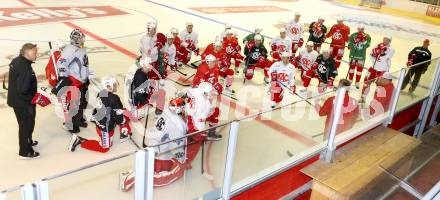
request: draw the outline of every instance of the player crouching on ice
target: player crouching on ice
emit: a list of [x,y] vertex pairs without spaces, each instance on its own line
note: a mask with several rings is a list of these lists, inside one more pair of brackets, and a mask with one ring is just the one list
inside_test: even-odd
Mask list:
[[132,135],[131,130],[128,118],[123,115],[124,109],[121,101],[119,97],[114,93],[117,91],[118,83],[114,77],[110,76],[107,76],[102,79],[101,83],[104,89],[98,93],[97,102],[96,108],[94,109],[93,114],[94,121],[96,122],[96,131],[100,139],[99,141],[93,140],[89,140],[78,136],[74,134],[71,139],[69,147],[69,151],[73,152],[78,145],[81,145],[82,148],[103,153],[107,153],[112,145],[112,139],[116,125],[119,125],[121,142],[126,141]]
[[318,88],[318,92],[321,93],[325,92],[326,88],[330,88],[334,89],[333,84],[335,78],[338,74],[335,64],[335,60],[330,56],[330,50],[328,49],[324,49],[323,51],[322,49],[322,54],[318,56],[312,68],[308,70],[302,78],[303,82],[303,86],[306,87],[300,92],[305,93],[307,93],[307,89],[310,84],[311,79],[313,78],[317,78],[319,82]]
[[274,108],[277,104],[281,102],[283,98],[284,88],[286,88],[290,93],[294,94],[296,89],[294,76],[295,74],[295,70],[294,66],[290,62],[290,52],[284,52],[280,54],[282,60],[274,63],[268,70],[268,74],[271,80],[269,88],[269,92],[272,104],[271,107]]
[[[245,80],[251,80],[253,77],[255,68],[257,67],[262,68],[264,69],[270,66],[271,62],[267,60],[267,56],[268,52],[263,43],[263,38],[261,35],[257,35],[253,38],[255,39],[255,43],[252,47],[248,48],[245,49],[244,53],[246,57],[245,68],[244,70]],[[267,77],[266,71],[265,69],[265,76],[266,75]]]
[[[238,42],[237,38],[232,31],[233,30],[228,30],[225,32],[226,36],[222,39],[223,41],[223,47],[225,54],[226,66],[222,69],[220,71],[220,76],[224,78],[225,80],[225,85],[227,91],[228,89],[232,85],[233,79],[234,71],[238,73],[238,69],[244,58],[240,53],[241,49],[241,47]],[[231,62],[232,64],[231,60],[234,60],[234,69],[235,70],[230,69]],[[232,93],[234,93],[233,89],[232,91],[231,89]]]
[[[185,117],[184,111],[185,102],[183,98],[178,97],[170,100],[168,107],[156,121],[155,126],[147,130],[148,131],[147,138],[147,142],[148,146],[154,146],[162,143],[162,145],[155,147],[155,153],[156,155],[154,167],[154,186],[159,187],[168,185],[177,180],[184,175],[184,172],[187,168],[187,159],[185,150],[186,142],[186,138],[181,139],[187,132],[187,125],[184,119]],[[120,189],[125,192],[129,191],[134,186],[134,182],[135,175],[133,170],[128,170],[130,171],[120,173]]]
[[152,67],[151,63],[151,59],[148,57],[143,57],[135,64],[138,68],[134,74],[130,84],[129,95],[129,102],[132,107],[132,114],[135,118],[139,119],[143,118],[145,114],[144,110],[146,105],[148,104],[152,94],[152,90],[149,83],[148,76],[149,71]]

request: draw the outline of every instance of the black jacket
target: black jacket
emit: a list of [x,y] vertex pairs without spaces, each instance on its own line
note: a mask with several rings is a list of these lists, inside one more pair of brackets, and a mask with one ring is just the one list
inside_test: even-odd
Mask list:
[[146,104],[149,98],[149,91],[148,74],[144,72],[140,67],[135,73],[130,87],[131,91],[131,95],[130,99],[132,100],[134,105],[137,106]]
[[115,129],[116,124],[122,124],[124,121],[124,116],[122,115],[117,115],[116,110],[121,109],[123,109],[123,105],[120,99],[116,94],[106,91],[108,90],[103,90],[98,93],[97,98],[98,103],[96,104],[98,105],[93,111],[93,115],[95,119],[99,124],[103,126],[104,127],[99,127],[104,131],[111,131]]
[[[431,60],[432,53],[426,48],[424,48],[421,46],[419,47],[415,47],[408,55],[408,59],[413,61],[413,65],[419,63],[426,61]],[[427,62],[425,63],[415,67],[420,68],[426,70],[427,68],[430,64],[430,62]]]
[[316,73],[320,79],[323,83],[328,84],[328,83],[330,79],[334,79],[338,74],[338,72],[335,64],[335,60],[331,57],[327,58],[329,59],[323,59],[325,58],[321,55],[320,55],[316,58],[314,69],[315,67]]
[[20,55],[12,60],[10,64],[9,73],[9,82],[8,80],[9,85],[7,103],[11,107],[25,107],[33,105],[31,102],[37,91],[37,81],[34,70],[33,70],[31,65],[33,62],[28,60]]
[[258,45],[260,46],[255,45],[249,50],[246,48],[244,51],[245,57],[246,55],[247,66],[255,65],[261,57],[262,58],[267,58],[267,54],[268,52],[264,45],[262,44]]

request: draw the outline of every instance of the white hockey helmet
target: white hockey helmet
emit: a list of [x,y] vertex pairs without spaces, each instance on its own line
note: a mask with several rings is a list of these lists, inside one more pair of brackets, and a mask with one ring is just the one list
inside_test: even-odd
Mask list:
[[215,62],[216,61],[216,57],[214,55],[210,54],[205,57],[205,61],[208,63],[209,62]]
[[117,81],[113,76],[109,75],[105,76],[104,76],[101,81],[101,84],[104,89],[108,89],[110,87],[111,89],[109,90],[113,90],[116,86],[117,87],[118,82]]
[[383,37],[386,38],[390,40],[391,42],[392,40],[392,36],[391,35],[387,35]]
[[306,46],[310,46],[313,47],[314,45],[313,41],[308,41],[306,44]]
[[319,16],[318,19],[319,20],[325,20],[323,16]]
[[338,16],[336,20],[338,22],[343,22],[344,20],[345,19],[341,16]]
[[186,26],[193,26],[193,23],[191,21],[187,21],[186,24]]
[[323,48],[321,52],[324,53],[330,54],[328,53],[330,53],[330,49],[328,48]]
[[281,57],[284,58],[285,58],[288,57],[286,58],[290,57],[290,53],[286,51],[285,51],[281,53]]
[[386,79],[391,80],[393,79],[391,73],[387,72],[385,72],[382,76],[382,78]]
[[262,36],[258,34],[256,36],[255,34],[254,40],[256,41],[259,40],[257,41],[262,41]]
[[255,28],[254,26],[254,33],[258,34],[262,32],[264,30],[260,27],[256,26]]
[[149,21],[148,23],[147,21],[147,29],[156,28],[157,27],[157,23],[153,21]]
[[284,28],[280,28],[279,30],[279,33],[286,33],[286,28],[282,27]]
[[201,91],[206,94],[210,94],[212,92],[213,88],[212,84],[208,82],[201,82],[198,86],[197,88]]
[[296,13],[295,11],[295,16],[301,16],[301,13],[297,11]]
[[221,40],[217,40],[214,42],[214,46],[217,47],[222,47],[222,41]]
[[365,28],[364,24],[359,24],[358,27],[358,29],[363,29],[361,30],[365,29]]
[[168,33],[167,35],[166,33],[166,38],[169,39],[174,39],[174,36],[172,34]]
[[152,62],[151,58],[146,56],[144,57],[142,57],[139,62],[139,66],[141,67],[145,67],[151,64]]
[[225,24],[225,29],[232,29],[232,25],[228,23]]
[[169,103],[168,107],[170,111],[176,114],[180,114],[182,113],[184,109],[185,103],[184,99],[180,97],[176,97],[176,98],[171,99]]
[[171,28],[170,32],[173,34],[178,34],[179,33],[177,28],[173,27],[174,28]]

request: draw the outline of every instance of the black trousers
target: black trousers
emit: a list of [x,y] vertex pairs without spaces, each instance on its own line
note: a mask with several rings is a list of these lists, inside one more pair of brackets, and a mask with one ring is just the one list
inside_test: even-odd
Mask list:
[[[409,69],[403,81],[402,89],[405,89],[410,82],[411,89],[414,90],[415,90],[419,83],[421,76],[426,70],[422,68],[416,67],[414,67]],[[412,81],[410,80],[413,79]]]
[[35,105],[30,105],[26,107],[15,107],[13,108],[19,127],[19,155],[26,155],[27,153],[31,153],[33,152],[32,143],[32,134],[34,130],[35,125],[36,109]]

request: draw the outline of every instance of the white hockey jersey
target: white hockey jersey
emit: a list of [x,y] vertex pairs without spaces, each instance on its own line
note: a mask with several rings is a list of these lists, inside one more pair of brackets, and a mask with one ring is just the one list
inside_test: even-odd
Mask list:
[[61,53],[60,58],[57,63],[58,71],[60,77],[64,77],[71,76],[80,81],[84,83],[88,80],[89,72],[89,63],[85,47],[84,49],[70,44],[68,44],[62,49]]
[[370,58],[373,66],[375,70],[383,72],[387,72],[390,70],[391,64],[391,60],[394,53],[395,52],[393,48],[389,47],[387,47],[386,51],[383,53],[386,55],[378,57],[376,61],[376,58],[370,55]]
[[272,47],[272,45],[274,45],[276,46],[277,52],[281,53],[284,52],[289,52],[291,55],[291,49],[292,42],[290,38],[288,37],[287,37],[283,39],[279,36],[274,38],[270,41],[269,45]]
[[155,46],[157,42],[157,36],[151,37],[149,35],[145,35],[141,38],[140,43],[140,52],[143,57],[145,57],[145,56],[150,58],[152,62],[156,62],[158,58],[158,48]]
[[278,82],[282,83],[284,86],[289,87],[295,84],[295,71],[296,71],[293,65],[289,62],[287,65],[282,62],[283,61],[280,61],[273,63],[269,69],[268,68],[268,73],[272,78],[272,74],[275,73],[276,73],[276,77]]
[[286,26],[287,34],[287,36],[294,42],[298,42],[302,37],[303,39],[304,28],[303,24],[299,22],[296,22],[293,18],[291,21],[290,20]]
[[310,52],[308,52],[306,48],[302,48],[299,53],[297,58],[298,60],[298,64],[302,69],[307,70],[311,69],[317,58],[319,54],[314,50],[313,50]]
[[190,33],[187,32],[187,30],[183,30],[180,34],[180,38],[182,41],[187,43],[189,48],[192,45],[194,45],[195,48],[198,48],[198,33],[194,31],[193,31]]
[[210,101],[210,99],[205,96],[204,93],[196,88],[191,88],[187,91],[187,95],[189,99],[190,98],[189,102],[185,106],[185,110],[188,116],[189,116],[193,119],[194,125],[197,130],[204,130],[205,128],[205,121],[206,119],[209,115],[211,111],[212,104]]
[[176,63],[176,48],[174,44],[169,45],[167,42],[164,47],[161,49],[161,53],[162,53],[164,58],[166,58],[167,62],[170,66],[174,66]]
[[[147,142],[149,146],[154,145],[172,140],[178,138],[183,137],[187,132],[187,125],[182,117],[166,109],[159,117],[156,121],[155,126],[149,129],[148,130],[147,138]],[[169,160],[175,158],[181,163],[185,162],[186,158],[185,151],[186,139],[181,139],[166,144],[155,147],[156,159],[163,160]]]

